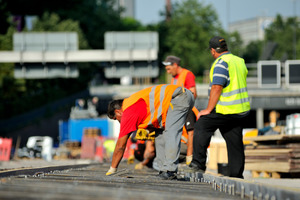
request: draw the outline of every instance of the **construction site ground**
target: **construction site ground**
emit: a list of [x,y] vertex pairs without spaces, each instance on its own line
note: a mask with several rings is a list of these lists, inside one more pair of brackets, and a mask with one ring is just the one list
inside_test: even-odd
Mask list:
[[[100,163],[93,160],[71,159],[73,160],[54,160],[50,162],[40,159],[0,161],[0,199],[33,199],[173,199],[260,199],[264,199],[268,198],[273,199],[289,199],[300,199],[300,179],[252,178],[249,171],[244,172],[245,179],[232,179],[228,177],[223,178],[212,170],[208,170],[201,178],[190,174],[182,176],[179,180],[162,180],[157,177],[158,172],[152,169],[134,170],[134,166],[137,162],[133,164],[128,164],[122,161],[117,175],[111,176],[105,176],[106,171],[109,169],[110,163]],[[255,194],[253,187],[260,187],[259,191],[265,190],[265,193]],[[236,184],[236,192],[231,192],[231,185]],[[274,191],[282,191],[273,195]],[[246,185],[252,185],[248,190]],[[248,194],[252,192],[252,196]]]

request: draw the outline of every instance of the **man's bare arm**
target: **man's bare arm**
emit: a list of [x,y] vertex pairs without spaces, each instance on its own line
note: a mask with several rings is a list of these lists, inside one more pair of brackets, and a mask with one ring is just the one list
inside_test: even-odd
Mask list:
[[202,115],[205,115],[210,114],[210,113],[215,107],[219,100],[219,98],[222,92],[223,88],[223,86],[219,85],[212,85],[210,93],[210,96],[207,108],[205,109],[200,111],[197,117],[198,120]]
[[123,157],[124,152],[126,148],[127,141],[129,137],[129,134],[126,135],[118,139],[116,145],[115,149],[113,154],[111,167],[116,168],[117,168],[120,162]]
[[197,98],[197,94],[196,87],[190,87],[189,90],[193,93],[195,100]]

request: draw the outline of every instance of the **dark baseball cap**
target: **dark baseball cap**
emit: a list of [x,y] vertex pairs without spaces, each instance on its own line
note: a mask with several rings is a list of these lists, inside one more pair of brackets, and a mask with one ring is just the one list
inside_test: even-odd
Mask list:
[[181,59],[175,56],[167,56],[165,60],[165,61],[162,62],[163,65],[167,66],[168,65],[172,65],[173,63],[177,63],[179,66]]
[[214,36],[216,37],[211,38],[209,42],[209,49],[213,48],[214,49],[222,48],[227,47],[227,46],[226,42],[224,38],[219,36]]

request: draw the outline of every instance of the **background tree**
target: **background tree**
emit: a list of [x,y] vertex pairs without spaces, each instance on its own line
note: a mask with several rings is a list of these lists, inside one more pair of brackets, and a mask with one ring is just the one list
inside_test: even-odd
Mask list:
[[[72,32],[76,32],[78,36],[79,48],[80,49],[89,49],[88,41],[87,40],[83,32],[80,27],[79,22],[71,19],[61,20],[61,19],[57,14],[53,13],[51,14],[47,12],[45,12],[42,16],[35,21],[33,25],[33,29],[29,32],[63,32],[65,31]],[[25,32],[28,32],[26,29]]]
[[[36,0],[0,0],[0,19],[6,19],[9,24],[1,23],[1,30],[7,34],[0,35],[0,50],[12,50],[12,41],[13,33],[17,31],[50,32],[65,32],[72,31],[78,34],[80,49],[102,49],[104,46],[104,33],[107,31],[128,30],[147,30],[142,24],[136,20],[131,18],[120,18],[121,8],[118,10],[113,9],[114,0],[105,0],[101,1],[95,0],[75,0],[53,1],[43,1],[43,4]],[[0,119],[7,118],[20,114],[76,92],[86,90],[91,80],[97,72],[104,73],[99,63],[81,63],[77,64],[81,75],[76,79],[64,79],[60,78],[54,79],[14,79],[14,63],[2,63],[0,66]],[[34,22],[32,30],[27,30],[24,24],[24,17],[27,15],[36,15],[38,19]]]
[[226,39],[229,50],[229,51],[235,55],[242,57],[243,56],[243,52],[244,48],[242,40],[240,34],[237,32],[234,32],[230,33],[224,33],[224,38]]
[[294,34],[296,34],[296,38],[298,38],[296,45],[297,58],[296,59],[300,57],[299,53],[300,45],[300,30],[299,23],[295,17],[292,17],[285,19],[282,18],[281,15],[277,15],[277,16],[274,22],[266,29],[265,36],[265,43],[269,42],[270,41],[277,43],[277,48],[276,48],[272,59],[278,59],[283,61],[287,59],[294,59],[294,47],[295,43],[294,38]]
[[9,26],[8,17],[9,19],[9,12],[8,10],[6,1],[2,0],[0,0],[0,13],[1,11],[0,18],[0,25],[1,23],[0,30],[0,34],[6,34],[7,30],[7,29]]
[[[14,79],[14,64],[10,63],[0,63],[0,98],[1,102],[0,109],[0,119],[4,118],[8,118],[15,115],[20,114],[53,101],[76,92],[82,90],[86,89],[90,78],[87,74],[84,74],[77,79]],[[36,21],[33,27],[33,31],[37,32],[52,31],[58,32],[59,31],[73,31],[79,34],[79,46],[82,48],[87,48],[88,44],[79,26],[79,23],[72,20],[61,20],[57,14],[53,14],[45,13],[41,18]],[[15,28],[12,24],[5,35],[0,35],[0,49],[12,50],[12,41],[14,31],[15,33]],[[89,71],[87,70],[83,70],[87,68],[87,64],[79,64],[79,71]]]
[[[165,38],[166,52],[164,52],[164,57],[169,54],[173,54],[182,58],[182,66],[186,67],[192,71],[198,76],[202,76],[204,70],[209,68],[213,60],[208,49],[208,42],[211,37],[218,35],[224,36],[227,39],[225,32],[222,28],[216,12],[212,6],[213,5],[206,5],[196,0],[184,0],[177,4],[173,5],[170,21],[166,23],[167,31]],[[237,35],[232,35],[233,39]]]
[[[41,18],[45,12],[51,13],[55,13],[59,16],[61,20],[71,20],[79,22],[79,25],[84,34],[87,39],[89,46],[94,49],[102,49],[104,46],[104,33],[109,30],[110,31],[114,31],[123,30],[124,27],[121,20],[120,13],[124,10],[121,8],[118,10],[114,9],[115,0],[70,0],[56,1],[44,0],[41,4],[41,0],[2,0],[6,6],[5,8],[9,11],[12,16],[19,16],[24,20],[25,15],[35,15]],[[24,28],[24,22],[20,25]]]
[[262,53],[263,41],[256,40],[258,41],[252,41],[244,48],[243,52],[244,52],[242,56],[244,59],[246,63],[254,63],[258,62]]

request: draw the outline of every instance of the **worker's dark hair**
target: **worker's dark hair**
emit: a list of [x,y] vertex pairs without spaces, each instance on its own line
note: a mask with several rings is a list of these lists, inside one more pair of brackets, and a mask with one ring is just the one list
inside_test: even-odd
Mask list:
[[209,42],[209,46],[210,50],[211,48],[215,49],[217,53],[221,53],[227,51],[228,51],[227,43],[226,42],[224,38],[219,36],[214,36],[216,37],[211,38]]
[[223,52],[228,51],[228,49],[227,45],[225,46],[216,48],[216,52],[218,53],[222,53]]
[[110,119],[114,119],[115,115],[115,112],[113,112],[117,109],[121,109],[122,108],[123,100],[125,99],[120,99],[116,100],[112,100],[111,102],[109,102],[108,108],[107,115]]

